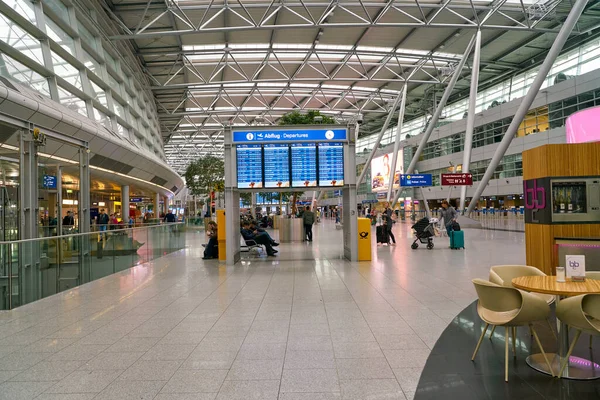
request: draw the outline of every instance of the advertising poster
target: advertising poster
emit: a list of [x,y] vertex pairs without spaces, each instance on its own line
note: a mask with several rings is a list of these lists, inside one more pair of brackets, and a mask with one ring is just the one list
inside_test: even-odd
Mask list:
[[371,188],[373,192],[385,192],[389,190],[390,178],[393,178],[393,188],[398,190],[400,183],[400,177],[403,173],[403,150],[400,148],[394,173],[391,166],[393,153],[391,153],[375,158],[371,162]]

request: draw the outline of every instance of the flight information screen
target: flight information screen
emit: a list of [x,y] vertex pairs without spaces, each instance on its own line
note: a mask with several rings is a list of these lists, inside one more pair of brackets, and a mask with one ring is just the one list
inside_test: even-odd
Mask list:
[[241,189],[247,189],[262,188],[262,174],[263,170],[262,147],[261,145],[237,145],[237,187]]
[[319,186],[329,187],[344,186],[344,164],[343,143],[321,143],[318,148],[319,160]]
[[292,187],[317,187],[317,149],[315,143],[297,143],[291,145],[292,169]]
[[264,146],[264,182],[266,188],[283,188],[290,187],[289,146],[288,144],[268,144]]

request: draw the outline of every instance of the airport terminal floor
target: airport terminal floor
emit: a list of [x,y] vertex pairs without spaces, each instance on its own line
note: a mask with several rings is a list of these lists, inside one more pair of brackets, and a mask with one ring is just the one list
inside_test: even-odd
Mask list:
[[[342,234],[330,220],[317,225],[313,243],[281,244],[276,258],[258,258],[245,254],[242,263],[228,268],[213,260],[202,261],[203,231],[188,231],[186,249],[42,300],[0,314],[0,399],[91,399],[222,400],[443,399],[599,399],[600,390],[597,381],[584,382],[560,380],[533,371],[524,361],[533,343],[526,328],[519,328],[517,359],[511,359],[509,382],[504,383],[504,335],[499,328],[492,341],[486,339],[474,364],[469,360],[482,328],[475,309],[476,294],[470,279],[487,277],[491,264],[524,264],[524,233],[492,230],[466,230],[466,251],[449,250],[447,238],[435,238],[436,248],[411,250],[410,224],[399,224],[394,228],[398,245],[373,247],[373,262],[351,263],[341,257]],[[547,351],[552,351],[554,338],[543,323],[537,328]],[[600,350],[588,351],[587,340],[573,353],[600,360]]]

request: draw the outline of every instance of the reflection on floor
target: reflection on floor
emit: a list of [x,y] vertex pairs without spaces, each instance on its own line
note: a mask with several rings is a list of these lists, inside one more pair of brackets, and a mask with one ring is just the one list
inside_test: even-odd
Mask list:
[[[444,332],[430,354],[422,374],[414,400],[437,400],[442,398],[471,400],[506,399],[575,400],[600,399],[600,380],[579,381],[553,378],[538,372],[529,367],[525,360],[528,354],[540,352],[526,326],[518,328],[517,355],[515,360],[510,352],[509,383],[504,383],[504,328],[497,328],[492,341],[485,339],[474,362],[469,361],[484,326],[477,314],[475,302],[461,312]],[[582,334],[573,355],[600,363],[600,340],[595,337],[595,350],[589,350],[589,336]],[[535,324],[546,352],[557,352],[556,340],[545,323]]]
[[227,267],[216,261],[202,261],[203,232],[188,232],[186,249],[0,315],[0,399],[213,399],[308,400],[339,399],[412,399],[424,364],[441,333],[457,314],[476,299],[471,278],[487,277],[490,264],[524,262],[523,234],[497,231],[466,231],[467,251],[448,250],[448,238],[436,238],[434,250],[411,250],[410,224],[398,224],[395,228],[397,246],[374,247],[373,262],[351,263],[342,258],[342,231],[336,231],[331,220],[316,226],[314,243],[282,244],[277,258],[249,258],[235,267]]

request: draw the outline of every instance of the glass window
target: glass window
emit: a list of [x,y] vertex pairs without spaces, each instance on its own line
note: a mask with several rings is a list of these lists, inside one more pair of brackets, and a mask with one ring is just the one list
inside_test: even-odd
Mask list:
[[60,103],[64,105],[70,109],[79,113],[87,117],[87,110],[85,102],[81,99],[75,95],[60,87],[58,88]]
[[50,97],[49,85],[47,79],[15,60],[9,57],[5,54],[0,54],[0,76],[10,78],[29,86],[43,95]]
[[122,125],[121,124],[117,124],[117,131],[119,135],[129,138],[129,130]]
[[121,95],[121,86],[119,82],[109,73],[108,76],[108,83],[111,89],[112,88],[117,94]]
[[96,37],[81,23],[79,23],[78,28],[79,33],[82,41],[96,51],[98,51],[98,47]]
[[114,100],[113,102],[115,114],[124,119],[127,120],[125,113],[125,109],[124,108],[118,101]]
[[26,19],[33,24],[36,24],[36,19],[33,2],[29,0],[0,0],[11,8],[17,11],[17,13]]
[[86,67],[87,68],[96,75],[100,77],[102,77],[101,67],[100,63],[97,60],[84,50],[83,51],[83,62]]
[[65,22],[70,23],[68,9],[66,5],[59,0],[44,0],[42,3],[44,7],[52,10],[57,16],[65,21]]
[[104,57],[107,65],[110,66],[113,70],[117,71],[117,62],[108,51],[104,51]]
[[81,79],[80,71],[74,67],[62,58],[53,52],[51,52],[52,59],[54,71],[57,76],[65,80],[74,86],[81,90],[83,90]]
[[43,66],[43,59],[40,42],[13,22],[1,14],[0,15],[0,39],[16,50],[20,51],[24,55],[30,58]]
[[99,110],[95,108],[94,109],[94,119],[105,127],[110,130],[112,130],[111,120],[110,119],[106,114]]
[[46,19],[46,28],[48,36],[59,45],[68,52],[72,55],[75,55],[75,46],[73,38],[70,36],[55,23],[47,17]]
[[105,91],[98,86],[94,83],[90,81],[90,82],[92,89],[93,94],[92,97],[106,107],[108,107],[108,104]]

